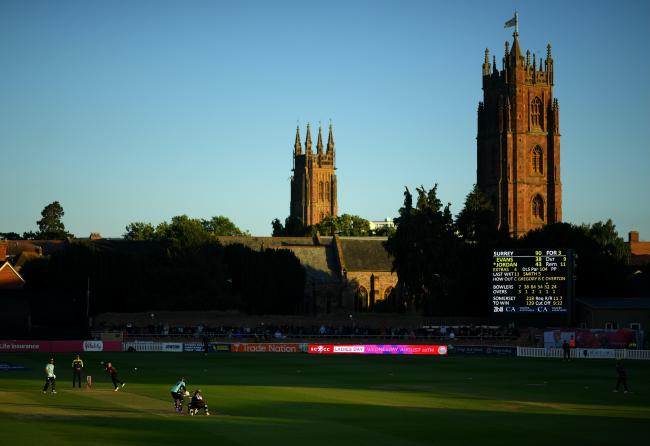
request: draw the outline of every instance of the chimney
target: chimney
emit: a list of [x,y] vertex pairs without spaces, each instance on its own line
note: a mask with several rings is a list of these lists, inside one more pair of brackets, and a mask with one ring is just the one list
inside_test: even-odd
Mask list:
[[628,237],[628,242],[630,243],[639,242],[639,232],[637,231],[630,231]]

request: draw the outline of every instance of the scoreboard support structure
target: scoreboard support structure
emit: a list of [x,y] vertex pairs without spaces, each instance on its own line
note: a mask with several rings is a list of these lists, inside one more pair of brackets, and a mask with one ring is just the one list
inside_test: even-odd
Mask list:
[[570,326],[572,322],[575,281],[575,252],[571,249],[500,249],[493,251],[492,266],[492,312],[494,319],[540,326],[557,324]]

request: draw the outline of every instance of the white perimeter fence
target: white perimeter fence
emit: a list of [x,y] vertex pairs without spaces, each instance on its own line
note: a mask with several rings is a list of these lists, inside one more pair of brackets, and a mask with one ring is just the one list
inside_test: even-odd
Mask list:
[[[644,360],[650,360],[650,350],[607,349],[595,349],[575,348],[571,350],[571,358],[580,359],[621,359]],[[522,347],[517,347],[517,356],[524,357],[549,358],[563,358],[563,350],[560,348],[544,348]]]

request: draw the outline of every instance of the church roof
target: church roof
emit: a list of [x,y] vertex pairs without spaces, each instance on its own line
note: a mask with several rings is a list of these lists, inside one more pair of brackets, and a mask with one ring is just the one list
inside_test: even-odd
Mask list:
[[224,236],[216,238],[224,245],[231,245],[240,244],[258,252],[261,249],[287,249],[293,252],[304,268],[306,272],[307,285],[313,283],[317,284],[339,282],[337,263],[333,246],[327,245],[316,246],[313,237],[265,237],[235,236],[229,237]]
[[263,247],[268,248],[275,246],[314,246],[314,242],[312,237],[286,237],[242,236],[218,236],[217,239],[222,245],[227,245],[240,244],[255,250],[259,250]]
[[343,258],[344,266],[347,271],[387,272],[392,270],[392,259],[384,247],[385,237],[341,237],[340,241]]
[[18,256],[24,252],[30,252],[39,253],[43,250],[39,246],[32,241],[28,240],[7,240],[6,243],[7,249],[6,253],[10,256]]
[[281,249],[287,249],[293,252],[304,268],[306,273],[306,284],[308,287],[311,283],[318,284],[339,282],[337,272],[337,263],[335,258],[335,254],[331,246],[270,246],[270,248]]

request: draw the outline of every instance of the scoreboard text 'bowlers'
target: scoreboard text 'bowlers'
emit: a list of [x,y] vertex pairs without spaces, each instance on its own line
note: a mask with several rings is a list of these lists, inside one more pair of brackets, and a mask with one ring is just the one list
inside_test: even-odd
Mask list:
[[573,254],[572,250],[551,250],[517,249],[515,250],[495,250],[493,254],[492,275],[492,297],[494,313],[546,313],[567,314],[569,310],[569,298],[572,291],[572,270]]

